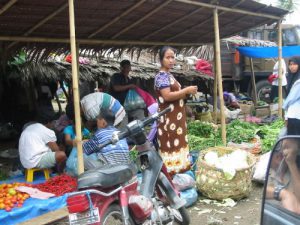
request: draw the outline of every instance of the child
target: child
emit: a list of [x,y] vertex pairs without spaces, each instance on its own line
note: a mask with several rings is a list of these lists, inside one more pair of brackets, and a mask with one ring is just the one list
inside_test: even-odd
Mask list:
[[90,169],[98,167],[105,164],[126,164],[130,162],[129,152],[129,148],[126,139],[119,140],[116,144],[113,145],[111,144],[101,149],[98,148],[98,146],[111,138],[113,133],[118,130],[113,126],[115,119],[115,117],[111,110],[105,109],[100,109],[100,112],[96,119],[97,130],[94,135],[87,141],[83,143],[83,150],[85,154],[89,155],[93,153],[96,153],[98,157],[98,160],[90,160],[85,159],[84,163],[86,169]]
[[[76,136],[74,123],[75,121],[75,117],[73,104],[69,105],[66,108],[66,113],[68,117],[72,122],[72,124],[68,126],[65,127],[63,131],[64,137],[64,142],[66,146],[66,153],[68,157],[73,147],[76,146],[75,139]],[[89,139],[90,135],[90,131],[87,128],[83,127],[82,129],[82,133],[83,139]],[[84,126],[84,123],[83,124]]]

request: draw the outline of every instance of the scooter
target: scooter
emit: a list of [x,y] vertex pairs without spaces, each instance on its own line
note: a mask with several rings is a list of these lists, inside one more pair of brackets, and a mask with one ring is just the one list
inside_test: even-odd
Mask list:
[[[127,225],[140,224],[178,224],[187,225],[191,222],[185,206],[185,200],[181,199],[178,192],[175,188],[164,164],[160,156],[152,144],[148,141],[144,132],[144,127],[152,123],[171,110],[170,106],[164,110],[149,117],[141,121],[137,120],[130,122],[123,131],[119,131],[113,134],[110,140],[98,147],[100,148],[115,143],[124,138],[130,137],[135,142],[138,152],[138,164],[133,163],[124,165],[106,165],[102,167],[84,172],[78,178],[78,187],[79,191],[70,194],[67,199],[67,206],[69,213],[69,221],[70,225],[86,224],[98,224],[102,225],[113,224],[123,224]],[[137,166],[140,168],[142,175],[142,182],[138,187],[137,172]]]

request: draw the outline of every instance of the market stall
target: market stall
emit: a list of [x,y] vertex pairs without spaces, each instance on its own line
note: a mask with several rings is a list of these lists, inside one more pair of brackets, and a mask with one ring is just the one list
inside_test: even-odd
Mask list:
[[[0,20],[1,31],[0,38],[3,43],[2,47],[5,52],[1,61],[6,61],[8,56],[25,47],[34,61],[46,58],[49,54],[70,51],[68,44],[71,44],[72,59],[78,59],[78,51],[91,51],[91,54],[96,56],[100,52],[111,52],[128,49],[134,53],[146,48],[157,52],[160,46],[167,45],[175,47],[184,52],[196,50],[202,44],[215,42],[216,48],[216,70],[217,78],[215,83],[218,87],[221,106],[223,105],[222,91],[222,79],[221,75],[219,38],[225,37],[264,23],[271,23],[279,20],[288,12],[271,6],[266,6],[254,1],[221,1],[218,5],[206,3],[206,1],[174,0],[162,1],[100,1],[76,1],[74,14],[74,0],[69,0],[69,5],[63,1],[49,1],[45,2],[27,1],[23,2],[15,0],[1,1]],[[83,172],[81,124],[80,119],[78,84],[78,60],[72,60],[72,75],[76,124],[78,159],[78,169],[79,173]],[[222,140],[226,144],[225,121],[223,112],[221,107]],[[167,20],[162,20],[165,16],[165,10],[171,12]],[[76,31],[79,38],[76,41]],[[67,31],[70,24],[70,33]],[[213,11],[214,17],[210,17]],[[220,21],[218,16],[223,17]],[[69,20],[67,16],[69,11]]]
[[[281,47],[275,46],[272,46],[268,47],[238,47],[237,49],[241,54],[250,58],[251,68],[251,73],[252,87],[253,85],[255,91],[253,92],[255,93],[254,98],[255,107],[257,107],[257,95],[255,81],[255,72],[253,66],[253,58],[277,58],[281,62],[282,57],[285,57],[284,58],[298,55],[299,49],[300,51],[300,46],[285,46]],[[279,65],[279,79],[278,77],[279,83],[278,87],[279,91],[279,95],[278,108],[281,109],[282,107],[282,100],[283,102],[282,93],[282,69],[280,69],[282,66],[280,62]],[[279,117],[282,117],[282,110],[278,110],[278,113]]]

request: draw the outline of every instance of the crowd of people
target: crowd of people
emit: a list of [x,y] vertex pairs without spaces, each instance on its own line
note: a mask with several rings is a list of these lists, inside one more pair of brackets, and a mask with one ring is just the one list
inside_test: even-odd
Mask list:
[[[115,145],[110,145],[102,149],[97,146],[109,139],[116,130],[124,128],[130,121],[137,119],[142,120],[147,113],[151,114],[171,106],[171,111],[160,118],[159,122],[153,126],[148,139],[153,142],[157,142],[157,148],[170,174],[180,173],[190,169],[189,150],[187,135],[187,128],[185,108],[185,99],[189,96],[197,93],[197,86],[190,86],[182,88],[180,84],[170,72],[175,64],[176,51],[172,48],[167,46],[160,49],[159,56],[161,66],[154,80],[154,89],[156,96],[151,95],[134,84],[130,78],[131,64],[127,59],[120,62],[120,72],[113,75],[110,82],[111,93],[99,92],[90,93],[81,99],[81,105],[83,144],[84,160],[84,165],[87,170],[106,164],[129,163],[130,140],[121,140]],[[36,120],[25,125],[19,141],[20,160],[24,168],[54,168],[58,172],[63,172],[67,160],[71,152],[76,150],[76,134],[74,124],[75,120],[73,103],[69,101],[64,117],[69,121],[58,131],[54,132],[54,115],[52,111],[41,109],[38,114]],[[300,135],[300,57],[291,57],[288,62],[288,68],[286,90],[286,98],[283,105],[288,135]],[[126,103],[126,99],[130,91],[134,91],[145,102],[144,107],[130,108],[123,107]],[[285,159],[288,166],[295,171],[292,161],[296,158],[290,156],[285,149]],[[281,200],[280,193],[286,193],[283,187],[280,191],[274,185],[269,193],[279,193],[277,198]],[[295,148],[298,152],[298,145],[292,143],[285,143],[287,149]],[[300,206],[300,199],[295,195],[295,200]]]
[[[121,140],[116,144],[99,149],[98,145],[109,139],[116,130],[124,128],[131,120],[142,120],[147,113],[152,114],[165,108],[171,106],[172,110],[163,117],[158,124],[153,124],[148,136],[149,141],[158,142],[158,149],[167,167],[169,173],[173,174],[190,170],[189,151],[186,132],[187,128],[185,117],[184,99],[188,96],[197,92],[197,86],[191,86],[183,88],[170,72],[175,64],[175,50],[170,47],[163,47],[160,52],[159,57],[161,67],[155,78],[154,90],[156,91],[157,96],[153,96],[147,92],[139,88],[130,78],[131,64],[129,60],[124,60],[120,62],[120,72],[112,75],[110,82],[110,93],[98,92],[91,93],[81,98],[81,104],[83,147],[84,155],[93,157],[84,157],[84,166],[86,170],[94,168],[106,164],[129,163],[130,159],[129,154],[129,148],[130,140]],[[66,114],[60,117],[64,119],[55,120],[55,115],[53,110],[47,110],[44,106],[40,109],[35,120],[30,122],[24,126],[19,142],[20,161],[25,169],[36,168],[53,168],[59,173],[64,171],[64,167],[72,151],[76,151],[76,141],[74,106],[72,102],[69,102],[66,108]],[[137,97],[143,99],[143,106],[139,105],[135,108],[122,107],[128,105],[127,99],[130,92],[134,92]]]

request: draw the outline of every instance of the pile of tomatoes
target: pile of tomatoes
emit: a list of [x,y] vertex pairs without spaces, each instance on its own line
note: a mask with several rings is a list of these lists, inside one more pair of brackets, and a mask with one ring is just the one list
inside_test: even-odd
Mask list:
[[17,207],[19,208],[23,206],[24,201],[30,197],[29,194],[20,192],[15,189],[16,187],[23,186],[31,186],[30,184],[22,183],[12,183],[10,184],[0,184],[0,210],[4,209],[5,210],[8,212],[12,210],[12,208]]

